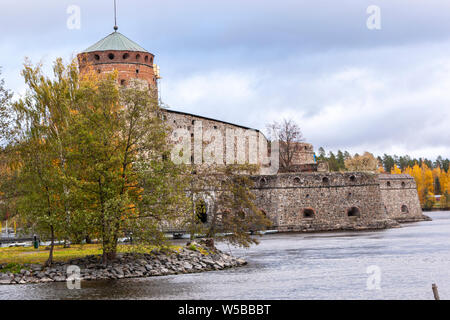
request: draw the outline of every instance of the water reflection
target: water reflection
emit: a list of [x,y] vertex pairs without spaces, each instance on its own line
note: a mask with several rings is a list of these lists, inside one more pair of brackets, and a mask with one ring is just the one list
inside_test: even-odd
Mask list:
[[[371,232],[350,232],[307,234],[274,234],[264,236],[260,245],[247,250],[235,248],[230,249],[234,255],[243,257],[249,262],[248,266],[236,269],[195,274],[111,281],[82,282],[82,290],[67,290],[65,283],[7,286],[0,286],[0,299],[432,299],[431,283],[438,283],[441,299],[450,298],[450,212],[436,212],[430,214],[435,221],[404,225],[403,228]],[[379,266],[381,271],[381,290],[368,290],[366,284],[368,276],[365,269],[372,265]],[[228,246],[222,246],[221,250],[228,251]]]

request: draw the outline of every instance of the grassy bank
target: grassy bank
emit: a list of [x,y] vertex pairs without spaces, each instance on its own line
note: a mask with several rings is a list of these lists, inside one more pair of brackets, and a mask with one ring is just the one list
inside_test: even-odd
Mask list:
[[[9,248],[0,248],[0,263],[3,264],[7,263],[22,264],[32,264],[36,263],[43,264],[47,259],[50,252],[43,247],[36,249],[32,247],[11,247]],[[69,248],[65,248],[62,246],[55,246],[54,253],[54,261],[66,261],[77,258],[81,258],[90,255],[97,255],[102,254],[101,245],[97,244],[87,244],[83,245],[73,245]],[[149,252],[158,247],[150,246],[118,245],[118,253],[133,252]],[[170,246],[169,248],[173,250],[179,250],[181,246]]]

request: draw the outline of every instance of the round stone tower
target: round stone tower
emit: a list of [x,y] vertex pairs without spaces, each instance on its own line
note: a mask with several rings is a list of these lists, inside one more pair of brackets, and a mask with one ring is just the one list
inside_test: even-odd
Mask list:
[[154,61],[154,55],[120,33],[116,31],[112,33],[92,46],[85,50],[77,56],[78,58],[80,73],[85,73],[91,70],[91,69],[100,74],[111,72],[117,69],[119,85],[127,85],[131,79],[138,79],[145,80],[148,84],[150,88],[156,88],[156,75],[153,67]]

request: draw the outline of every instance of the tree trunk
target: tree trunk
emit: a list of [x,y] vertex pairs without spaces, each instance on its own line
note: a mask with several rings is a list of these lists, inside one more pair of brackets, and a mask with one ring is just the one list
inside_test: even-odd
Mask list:
[[107,264],[112,261],[116,259],[117,255],[117,240],[114,241],[103,243],[103,251],[102,260],[103,264]]
[[112,261],[116,259],[117,255],[115,250],[113,251],[103,252],[102,260],[103,264],[107,264]]
[[53,261],[54,242],[54,229],[52,225],[51,228],[51,239],[50,250],[48,259],[45,264],[46,266],[50,267],[52,265]]

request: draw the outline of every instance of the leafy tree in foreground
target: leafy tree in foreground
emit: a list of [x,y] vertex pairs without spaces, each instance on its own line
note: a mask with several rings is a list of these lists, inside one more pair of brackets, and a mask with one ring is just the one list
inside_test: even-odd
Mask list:
[[81,84],[80,93],[83,98],[76,107],[73,117],[74,125],[71,132],[73,151],[70,155],[71,160],[76,168],[76,182],[83,205],[78,211],[88,221],[96,236],[102,240],[104,264],[116,257],[118,239],[132,231],[133,238],[143,242],[159,243],[164,239],[159,224],[164,220],[175,219],[179,213],[178,209],[186,202],[183,184],[180,179],[179,170],[171,161],[167,160],[170,153],[167,136],[167,129],[159,116],[159,108],[154,93],[138,82],[133,83],[128,87],[117,88],[116,75],[112,74],[107,79],[99,80],[93,75]]
[[44,239],[48,238],[51,243],[47,265],[52,264],[54,244],[57,237],[67,239],[71,221],[69,172],[67,160],[68,142],[68,130],[70,123],[70,109],[76,102],[78,83],[77,68],[74,63],[65,67],[59,58],[54,65],[54,81],[43,76],[40,64],[34,67],[27,61],[22,73],[28,88],[26,96],[14,104],[14,110],[19,120],[18,125],[19,131],[17,144],[13,147],[14,151],[9,160],[17,168],[18,210],[32,232],[39,233]]
[[214,239],[245,247],[258,243],[257,239],[252,236],[253,231],[266,229],[271,223],[260,209],[254,204],[255,194],[251,191],[254,186],[254,181],[250,174],[255,172],[256,168],[251,165],[229,165],[224,167],[217,167],[213,169],[207,168],[195,167],[195,174],[190,175],[189,192],[191,199],[191,213],[188,217],[186,225],[191,232],[191,239],[194,233],[204,234],[214,246]]

